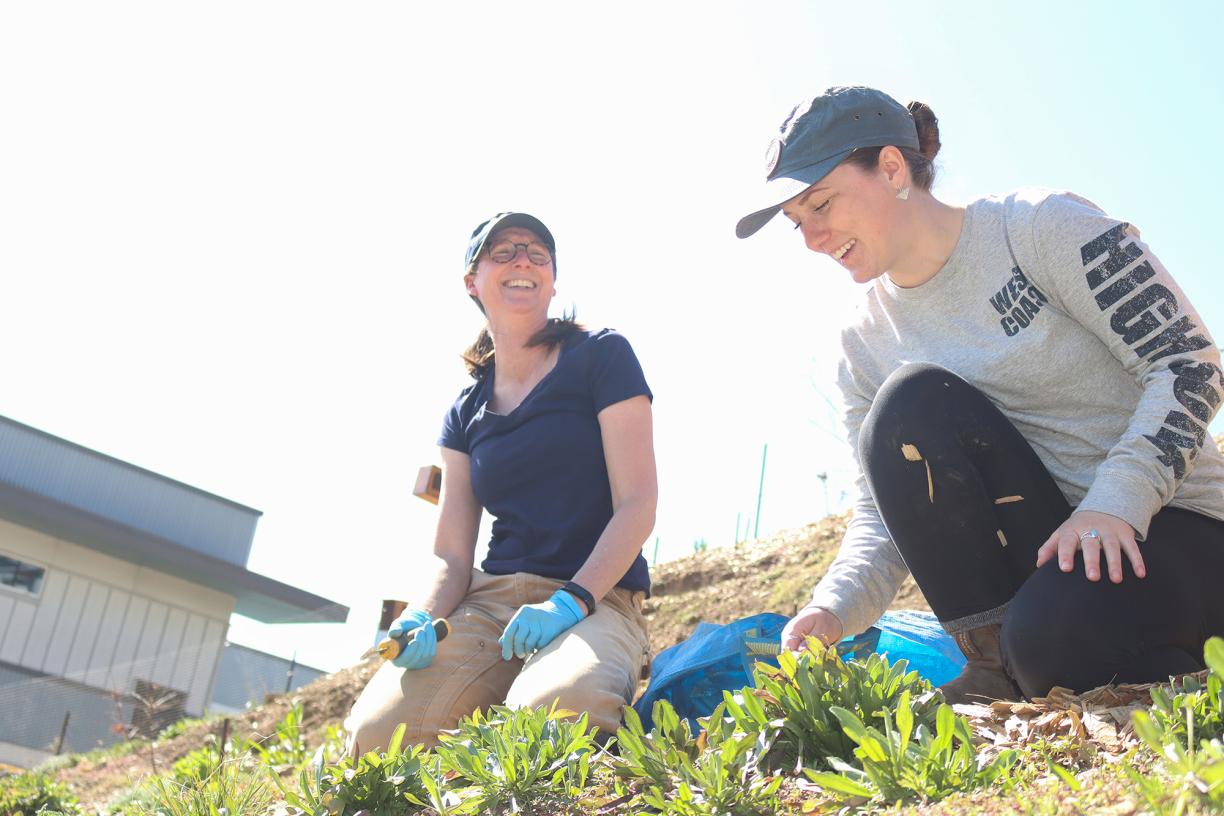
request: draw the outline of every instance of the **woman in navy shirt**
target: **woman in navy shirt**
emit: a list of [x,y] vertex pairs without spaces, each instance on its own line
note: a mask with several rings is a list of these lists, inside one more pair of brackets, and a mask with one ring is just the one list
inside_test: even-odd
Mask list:
[[[438,524],[424,589],[390,630],[392,636],[409,633],[409,642],[399,657],[376,672],[346,720],[350,752],[357,754],[384,746],[399,723],[407,723],[406,741],[433,745],[439,730],[453,728],[460,717],[493,704],[530,707],[553,704],[590,715],[590,722],[609,735],[618,728],[622,707],[631,701],[649,646],[641,606],[650,582],[641,547],[654,525],[657,488],[652,436],[651,393],[629,343],[612,329],[591,333],[570,319],[548,319],[556,276],[555,241],[544,223],[525,213],[501,213],[475,228],[468,247],[464,280],[467,291],[487,318],[487,326],[463,357],[474,380],[447,413],[440,441],[444,472]],[[476,570],[474,560],[482,511],[494,516],[487,556]],[[448,617],[453,634],[438,643],[432,621]]]

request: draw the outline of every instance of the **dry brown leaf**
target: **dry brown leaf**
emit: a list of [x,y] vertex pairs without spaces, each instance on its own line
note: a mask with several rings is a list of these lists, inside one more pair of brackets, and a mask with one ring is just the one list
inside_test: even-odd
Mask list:
[[1076,710],[1072,709],[1068,711],[1068,713],[1071,725],[1073,730],[1073,734],[1081,740],[1087,740],[1088,736],[1087,732],[1080,715]]
[[904,458],[908,461],[913,462],[922,461],[922,457],[916,446],[909,443],[903,443],[901,447],[901,451]]
[[1091,740],[1109,753],[1120,753],[1126,749],[1126,742],[1122,737],[1116,725],[1107,719],[1092,713],[1085,713],[1083,720],[1084,726]]
[[1055,686],[1043,697],[1035,697],[1031,699],[1033,703],[1057,709],[1081,708],[1079,699],[1070,689]]
[[955,713],[974,719],[991,719],[994,715],[994,710],[993,705],[987,705],[972,703],[958,703],[951,706]]
[[1056,735],[1061,730],[1065,730],[1066,711],[1049,711],[1032,721],[1031,726],[1032,732],[1046,736]]
[[1128,725],[1134,712],[1145,709],[1147,706],[1135,705],[1116,706],[1104,710],[1100,713],[1107,715],[1119,726],[1123,726]]

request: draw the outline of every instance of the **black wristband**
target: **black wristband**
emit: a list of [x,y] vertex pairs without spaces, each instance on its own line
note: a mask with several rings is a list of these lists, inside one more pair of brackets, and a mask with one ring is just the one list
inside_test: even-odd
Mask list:
[[588,616],[594,614],[596,606],[593,595],[586,589],[580,585],[572,581],[568,581],[559,588],[572,595],[584,603],[587,608],[587,612]]

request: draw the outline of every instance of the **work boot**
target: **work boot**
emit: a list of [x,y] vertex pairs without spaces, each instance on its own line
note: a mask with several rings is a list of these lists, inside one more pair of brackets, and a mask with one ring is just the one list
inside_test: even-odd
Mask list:
[[968,661],[958,677],[939,687],[948,703],[983,703],[993,700],[1022,700],[1022,694],[1003,666],[1002,651],[1000,642],[1001,624],[991,624],[953,634],[953,638]]

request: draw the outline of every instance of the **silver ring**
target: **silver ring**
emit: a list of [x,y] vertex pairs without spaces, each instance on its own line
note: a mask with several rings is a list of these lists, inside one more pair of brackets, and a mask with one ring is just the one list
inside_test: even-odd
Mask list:
[[1079,541],[1082,543],[1088,539],[1094,538],[1100,540],[1100,534],[1096,528],[1092,528],[1090,529],[1079,533]]

